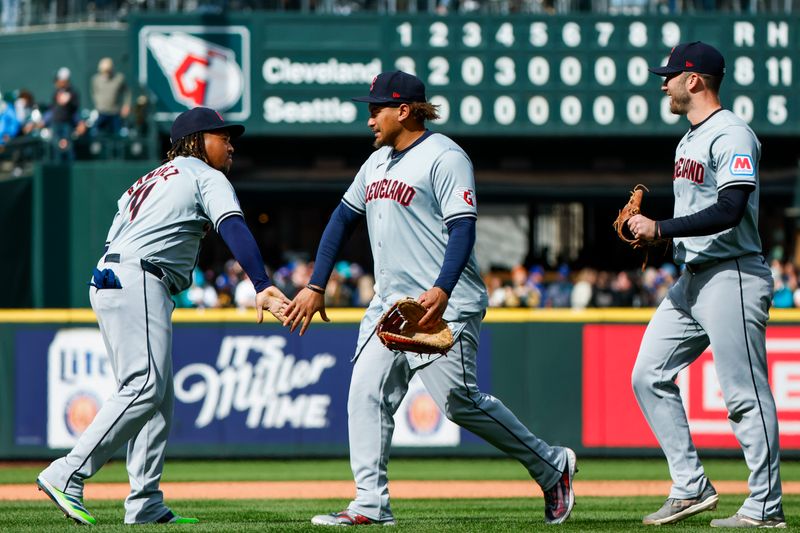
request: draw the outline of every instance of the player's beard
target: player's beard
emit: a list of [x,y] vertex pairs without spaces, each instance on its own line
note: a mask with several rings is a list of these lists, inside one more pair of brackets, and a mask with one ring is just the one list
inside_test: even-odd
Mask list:
[[685,115],[688,113],[690,101],[689,91],[684,88],[679,92],[670,92],[670,110],[673,114],[680,115]]
[[377,149],[381,148],[385,146],[389,146],[394,147],[394,145],[397,135],[396,133],[391,133],[385,130],[373,130],[374,133],[380,133],[380,136],[375,138],[373,143],[373,147]]

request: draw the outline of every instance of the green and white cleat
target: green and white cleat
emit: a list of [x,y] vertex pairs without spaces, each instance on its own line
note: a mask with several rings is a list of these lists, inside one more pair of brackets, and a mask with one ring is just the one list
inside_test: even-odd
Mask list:
[[170,510],[155,522],[157,523],[162,524],[170,523],[168,524],[194,524],[199,523],[199,519],[195,518],[187,517],[182,517],[175,514]]
[[39,489],[44,492],[67,517],[72,519],[79,524],[92,525],[96,524],[96,520],[83,505],[83,498],[77,498],[61,491],[52,486],[48,481],[41,477],[37,477],[36,483]]

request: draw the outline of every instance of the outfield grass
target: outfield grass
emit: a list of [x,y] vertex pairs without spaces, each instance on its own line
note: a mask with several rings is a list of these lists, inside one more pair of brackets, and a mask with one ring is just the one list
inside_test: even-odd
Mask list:
[[[449,532],[559,531],[635,532],[652,531],[640,524],[642,516],[658,508],[664,501],[660,498],[578,498],[572,517],[562,526],[544,526],[541,498],[482,500],[397,500],[393,506],[399,530]],[[341,500],[281,500],[193,501],[170,501],[174,510],[187,516],[198,516],[202,523],[190,526],[143,526],[135,531],[164,530],[187,530],[193,533],[206,532],[321,531],[309,522],[311,515],[342,509],[348,502]],[[0,532],[76,531],[77,525],[67,520],[47,501],[35,502],[0,502]],[[718,510],[700,514],[673,526],[664,526],[668,531],[711,532],[708,524],[711,519],[728,516],[736,511],[740,502],[738,497],[723,496]],[[99,501],[89,504],[99,523],[95,530],[131,532],[130,527],[122,525],[123,515],[122,502]],[[788,523],[800,524],[800,496],[791,496],[784,499]]]
[[[568,523],[555,529],[543,525],[543,502],[540,495],[526,499],[446,500],[395,500],[393,506],[400,530],[448,532],[539,531],[587,531],[612,532],[645,531],[640,518],[660,507],[664,497],[642,497],[582,498],[578,493],[576,509]],[[312,515],[340,510],[346,506],[347,500],[175,500],[168,502],[175,511],[186,516],[197,516],[203,522],[192,526],[147,526],[142,529],[187,529],[193,532],[320,531],[309,522]],[[343,460],[295,460],[189,461],[167,460],[163,481],[276,480],[352,480],[348,462]],[[488,479],[501,480],[530,479],[517,462],[506,459],[398,459],[391,462],[390,479],[432,480],[437,479],[472,480]],[[43,496],[39,501],[21,502],[0,502],[0,532],[75,531],[77,525],[67,519]],[[669,479],[664,460],[579,460],[579,480],[629,479],[633,483],[641,479]],[[722,495],[718,511],[702,514],[670,527],[670,531],[711,531],[707,524],[712,518],[728,516],[736,511],[743,496]],[[98,519],[101,531],[132,531],[123,524],[123,501],[87,501],[88,506]],[[709,460],[704,462],[711,480],[747,479],[747,470],[742,460]],[[38,465],[12,465],[0,468],[0,483],[32,483],[44,464]],[[127,482],[123,463],[116,461],[107,465],[93,480],[104,482]],[[786,496],[784,503],[788,523],[800,524],[800,496]],[[786,460],[782,466],[783,479],[800,479],[800,463]]]
[[[165,465],[163,481],[266,481],[319,480],[348,480],[353,478],[347,460],[236,460],[181,461],[168,459]],[[525,470],[515,461],[508,459],[415,459],[396,458],[390,462],[390,478],[394,480],[524,480],[529,478]],[[669,479],[666,461],[659,459],[578,459],[579,480],[636,480]],[[746,480],[749,473],[743,460],[725,459],[710,459],[703,462],[711,480]],[[0,469],[0,483],[31,483],[46,464],[37,465],[8,466]],[[92,480],[99,482],[128,482],[125,467],[121,461],[115,461],[106,465]],[[782,479],[800,479],[800,461],[782,461]]]

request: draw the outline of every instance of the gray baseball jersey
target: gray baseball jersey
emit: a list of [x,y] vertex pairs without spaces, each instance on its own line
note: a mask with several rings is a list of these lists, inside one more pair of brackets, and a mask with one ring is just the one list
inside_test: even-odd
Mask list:
[[715,368],[733,430],[742,447],[751,474],[749,478],[750,495],[739,509],[740,514],[759,520],[782,514],[777,415],[769,384],[765,336],[773,290],[771,273],[762,256],[758,231],[758,165],[761,145],[748,126],[731,112],[722,110],[715,113],[689,131],[680,142],[676,152],[674,177],[675,217],[690,215],[717,203],[717,191],[735,185],[752,185],[756,189],[750,194],[745,216],[737,226],[713,235],[674,239],[676,260],[688,265],[654,314],[644,334],[632,376],[633,389],[639,404],[667,459],[673,483],[669,498],[698,499],[709,483],[691,437],[688,418],[675,381],[677,374],[698,358],[709,345],[713,351]]
[[499,399],[480,392],[477,385],[476,359],[481,321],[488,299],[473,253],[453,291],[444,315],[456,338],[456,343],[446,356],[422,357],[390,351],[380,343],[374,333],[377,322],[383,312],[402,296],[416,297],[432,287],[441,269],[448,240],[447,222],[460,217],[477,217],[473,170],[469,158],[457,144],[441,134],[431,134],[405,151],[396,154],[390,147],[379,148],[364,164],[342,200],[351,208],[366,215],[376,272],[376,295],[362,321],[348,403],[351,466],[356,481],[357,495],[347,508],[375,520],[387,521],[392,519],[388,488],[387,468],[394,421],[392,416],[407,392],[410,379],[418,373],[435,402],[446,416],[521,462],[533,478],[545,489],[553,487],[568,466],[569,454],[566,449],[551,446],[531,433]]
[[674,256],[678,263],[701,264],[710,261],[761,252],[761,243],[757,228],[759,200],[758,167],[761,149],[760,144],[754,133],[744,121],[728,110],[721,110],[696,127],[689,130],[680,141],[676,151],[673,184],[675,198],[674,217],[683,217],[709,207],[717,202],[718,191],[734,185],[751,185],[756,188],[750,195],[743,220],[735,227],[713,235],[674,238]]
[[118,200],[118,210],[107,236],[108,253],[118,253],[123,257],[132,256],[148,260],[162,268],[166,275],[165,282],[178,293],[191,285],[191,272],[196,262],[200,241],[212,226],[215,231],[224,219],[234,215],[243,216],[235,191],[225,175],[195,157],[176,157],[136,181]]
[[[384,147],[374,152],[362,166],[343,198],[343,202],[355,211],[366,216],[374,262],[376,294],[368,309],[361,326],[357,354],[372,333],[381,315],[398,299],[408,296],[415,298],[433,286],[442,266],[448,239],[447,222],[463,217],[477,218],[477,208],[472,164],[465,152],[449,138],[440,134],[429,134],[424,140],[409,150],[396,154],[391,147]],[[473,253],[452,293],[444,317],[457,335],[467,318],[483,312],[489,302]],[[409,355],[409,362],[416,367],[420,359]]]
[[[127,442],[127,467],[132,491],[125,501],[125,523],[153,523],[169,513],[159,487],[174,400],[171,354],[173,303],[169,294],[187,287],[199,248],[199,241],[212,225],[216,229],[224,218],[241,213],[235,193],[224,175],[196,158],[178,157],[137,180],[118,200],[118,210],[108,235],[108,250],[98,263],[98,270],[112,270],[120,285],[110,287],[92,286],[89,294],[119,388],[102,406],[95,418],[68,454],[50,464],[39,476],[51,485],[73,497],[82,498],[85,479],[92,477],[120,447]],[[161,267],[161,274],[151,266]]]

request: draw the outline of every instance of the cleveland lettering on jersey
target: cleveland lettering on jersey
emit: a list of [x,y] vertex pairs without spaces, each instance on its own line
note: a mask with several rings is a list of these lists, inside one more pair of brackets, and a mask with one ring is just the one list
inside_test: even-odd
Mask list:
[[698,184],[703,184],[704,180],[705,170],[703,164],[688,158],[681,157],[675,164],[673,179],[684,178]]
[[399,203],[405,207],[409,206],[416,194],[416,190],[411,186],[401,181],[384,178],[376,181],[367,186],[366,190],[365,199],[366,203],[379,199],[390,199]]

